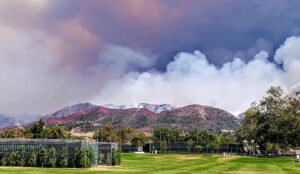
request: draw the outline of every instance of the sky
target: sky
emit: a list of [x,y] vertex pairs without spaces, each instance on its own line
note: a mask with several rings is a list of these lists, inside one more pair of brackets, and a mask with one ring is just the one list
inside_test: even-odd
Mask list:
[[167,103],[176,106],[183,106],[189,104],[203,104],[221,108],[235,114],[241,113],[248,108],[253,101],[258,101],[271,85],[279,85],[288,90],[300,86],[300,1],[296,0],[283,1],[279,0],[202,0],[196,1],[186,0],[41,0],[0,0],[0,112],[18,114],[47,114],[67,105],[83,102],[91,102],[97,104],[135,104],[143,102],[156,104]]

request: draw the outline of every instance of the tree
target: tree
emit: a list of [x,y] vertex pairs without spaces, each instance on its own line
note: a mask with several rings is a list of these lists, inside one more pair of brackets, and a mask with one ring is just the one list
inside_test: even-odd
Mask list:
[[79,150],[80,149],[76,148],[75,147],[74,152],[75,153],[71,154],[71,157],[69,161],[69,167],[71,167],[75,168],[79,162],[78,163]]
[[21,146],[18,150],[16,154],[16,164],[14,165],[19,166],[24,166],[25,164],[25,147],[23,146]]
[[271,87],[267,92],[267,96],[263,97],[263,99],[257,104],[253,104],[252,106],[246,113],[245,119],[243,120],[241,128],[237,132],[236,136],[237,136],[238,141],[249,140],[255,140],[265,152],[268,152],[269,144],[274,144],[280,148],[287,149],[291,147],[297,147],[300,141],[300,137],[299,133],[300,129],[300,99],[294,96],[286,95],[283,90],[279,87]]
[[122,151],[118,150],[116,152],[116,165],[120,165],[122,160],[121,159],[121,152]]
[[33,133],[33,138],[43,138],[43,131],[45,124],[43,120],[41,118],[39,121],[35,123],[31,129],[32,135]]
[[46,151],[45,147],[42,147],[39,153],[37,159],[38,157],[37,164],[38,162],[38,166],[43,167],[47,164],[47,159],[48,155],[47,154],[47,149]]
[[86,148],[82,147],[84,148],[80,148],[78,151],[76,158],[76,167],[87,167],[88,160],[87,155],[86,151],[87,152]]
[[90,147],[86,149],[87,157],[88,160],[87,161],[86,167],[90,167],[94,164],[95,160],[95,155],[94,151],[92,147]]
[[56,149],[53,147],[52,146],[49,150],[48,157],[48,166],[51,167],[55,167],[56,165]]
[[60,153],[59,162],[58,160],[59,164],[59,167],[63,167],[64,168],[68,166],[68,152],[66,147],[63,147]]
[[35,167],[36,165],[36,154],[34,149],[32,147],[29,152],[29,154],[26,162],[27,166],[31,167]]
[[16,166],[16,161],[17,161],[16,157],[16,153],[14,152],[9,152],[6,158],[6,165],[9,166]]
[[181,138],[179,130],[172,128],[162,128],[158,127],[154,129],[153,140],[156,142],[164,141],[164,140],[168,142],[173,141],[173,142],[180,141],[183,139]]
[[150,139],[142,132],[140,132],[136,131],[132,137],[131,141],[132,145],[137,146],[142,146]]
[[63,127],[55,125],[55,126],[48,127],[43,129],[42,133],[43,137],[43,138],[52,139],[63,139],[70,138],[71,136],[71,134],[66,131],[65,130]]
[[107,125],[101,127],[97,129],[95,133],[96,135],[95,134],[95,139],[98,138],[98,141],[107,142],[118,142],[118,138],[117,131],[111,124]]
[[112,151],[112,156],[111,154],[112,158],[111,161],[112,159],[111,163],[112,167],[113,166],[117,165],[116,152],[115,148],[113,148]]
[[130,142],[132,134],[134,133],[134,130],[131,128],[127,126],[123,126],[125,127],[121,127],[117,132],[118,137],[120,145],[121,144],[125,144],[129,142]]
[[6,166],[7,156],[5,153],[1,153],[3,154],[0,154],[0,166]]
[[200,145],[196,145],[195,148],[198,153],[200,153],[203,148],[204,147]]
[[162,153],[166,153],[167,151],[167,142],[168,141],[164,140],[162,142],[161,140],[160,147],[160,152]]
[[188,149],[188,153],[192,152],[191,151],[191,149],[194,143],[192,139],[190,139],[187,141]]

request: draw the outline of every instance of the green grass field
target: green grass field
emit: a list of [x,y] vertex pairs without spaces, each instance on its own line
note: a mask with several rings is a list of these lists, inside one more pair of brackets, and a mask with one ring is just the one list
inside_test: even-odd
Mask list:
[[277,174],[290,173],[295,174],[300,173],[300,164],[295,163],[293,158],[262,158],[240,157],[230,156],[232,157],[212,156],[193,155],[171,154],[162,155],[144,154],[140,155],[130,154],[122,154],[123,161],[121,166],[114,167],[106,166],[102,166],[97,168],[85,169],[69,169],[29,168],[7,167],[0,167],[0,174],[20,174],[24,173],[31,174],[61,174],[59,173],[68,174],[76,174],[87,173],[91,174],[98,173],[153,173],[171,174],[176,173],[180,174],[199,173],[222,173],[235,174],[239,173],[244,174],[248,173],[255,174],[264,174],[271,173]]

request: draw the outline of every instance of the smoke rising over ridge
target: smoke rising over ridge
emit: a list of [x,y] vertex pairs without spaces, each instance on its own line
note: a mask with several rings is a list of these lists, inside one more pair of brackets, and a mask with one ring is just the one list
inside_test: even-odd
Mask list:
[[252,101],[262,95],[267,87],[277,84],[288,88],[299,81],[298,38],[300,31],[300,15],[299,11],[300,1],[252,0],[245,1],[233,0],[222,1],[216,0],[187,1],[183,0],[39,0],[2,0],[0,6],[0,111],[5,113],[20,114],[47,114],[67,105],[89,101],[120,104],[145,102],[158,103],[168,103],[178,105],[196,103],[218,106],[233,112],[241,111]]
[[[271,85],[279,85],[287,89],[293,85],[300,81],[300,50],[298,49],[300,44],[300,37],[290,37],[277,50],[274,58],[275,62],[268,61],[268,53],[264,51],[259,52],[253,59],[246,63],[242,60],[234,57],[233,61],[223,64],[220,68],[209,62],[205,55],[197,50],[191,53],[185,52],[178,53],[174,58],[174,61],[170,62],[167,67],[167,71],[163,73],[159,72],[153,72],[133,73],[127,74],[124,78],[110,82],[93,101],[98,102],[107,102],[120,104],[125,103],[130,104],[142,102],[155,103],[169,103],[178,106],[182,106],[191,103],[199,103],[219,107],[227,110],[235,114],[239,114],[248,108],[252,102],[260,99]],[[283,68],[279,68],[281,63]]]

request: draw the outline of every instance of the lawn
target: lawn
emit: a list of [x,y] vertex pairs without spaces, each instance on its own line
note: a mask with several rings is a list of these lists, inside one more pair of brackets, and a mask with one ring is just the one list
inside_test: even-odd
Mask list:
[[90,174],[97,173],[154,173],[171,174],[176,173],[180,174],[197,173],[226,173],[230,174],[237,173],[265,174],[270,173],[274,174],[291,173],[293,174],[300,173],[300,164],[296,164],[292,158],[262,158],[240,157],[230,156],[232,157],[213,156],[191,155],[173,154],[169,155],[138,154],[140,155],[130,154],[122,154],[123,162],[121,166],[114,167],[106,166],[88,169],[54,169],[28,168],[6,167],[0,167],[0,174],[20,174],[24,173],[39,174],[61,174],[59,173],[68,174],[75,174],[88,173]]

